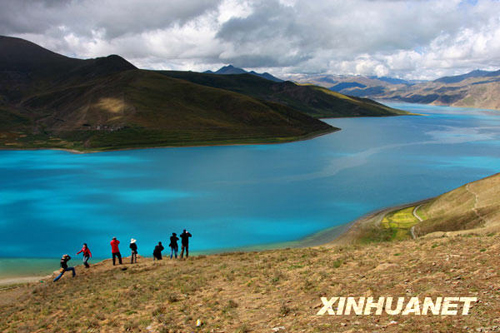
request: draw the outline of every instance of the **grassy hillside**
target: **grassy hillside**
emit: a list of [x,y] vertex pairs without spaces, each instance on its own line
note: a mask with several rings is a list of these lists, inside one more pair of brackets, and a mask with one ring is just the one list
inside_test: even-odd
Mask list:
[[[315,248],[274,250],[261,252],[235,253],[193,257],[186,261],[166,260],[160,263],[140,257],[138,264],[113,267],[109,261],[94,265],[87,270],[78,265],[75,279],[68,272],[57,284],[48,279],[29,285],[12,286],[0,290],[0,330],[4,332],[375,332],[429,332],[494,331],[499,325],[500,297],[500,277],[497,271],[500,260],[500,235],[488,235],[422,239],[352,246],[327,246]],[[320,297],[339,297],[344,296],[371,296],[376,299],[381,296],[425,298],[447,296],[477,297],[478,303],[473,303],[469,315],[446,316],[430,315],[366,315],[316,316],[322,305]],[[201,326],[195,326],[199,318]]]
[[447,235],[477,233],[485,234],[500,232],[500,173],[465,185],[437,197],[419,202],[411,203],[397,207],[384,209],[359,219],[348,231],[335,241],[339,244],[382,242],[415,238]]
[[[243,95],[184,82],[147,71],[129,70],[99,79],[77,86],[70,86],[44,93],[34,94],[22,102],[23,109],[30,110],[31,122],[28,126],[24,123],[20,124],[18,136],[11,138],[4,144],[13,147],[42,147],[48,145],[65,148],[96,150],[167,145],[169,146],[226,143],[279,142],[283,142],[333,130],[331,126],[282,105],[262,102]],[[28,130],[31,124],[35,133],[22,137],[22,127]]]
[[285,82],[274,82],[260,78],[250,74],[232,75],[220,75],[190,72],[161,71],[162,74],[198,84],[232,91],[247,95],[259,99],[284,104],[295,109],[317,118],[340,117],[375,116],[388,116],[400,114],[408,114],[407,112],[394,109],[368,99],[349,97],[317,86],[307,85],[298,85],[289,81]]
[[149,71],[139,70],[119,56],[84,60],[68,58],[44,49],[30,42],[15,38],[0,37],[0,83],[0,148],[62,148],[82,150],[103,150],[136,147],[248,143],[286,142],[333,131],[333,127],[284,105],[257,99],[230,91],[195,84]]
[[459,188],[444,194],[430,201],[419,208],[418,213],[424,220],[415,227],[415,232],[417,236],[421,236],[435,232],[460,232],[461,230],[478,229],[488,231],[495,231],[500,228],[500,174],[497,174],[465,185]]

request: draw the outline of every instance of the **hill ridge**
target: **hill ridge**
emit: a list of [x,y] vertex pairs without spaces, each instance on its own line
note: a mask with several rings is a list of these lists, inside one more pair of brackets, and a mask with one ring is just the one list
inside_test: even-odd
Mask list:
[[[33,43],[16,38],[2,37],[0,43],[0,83],[0,148],[54,148],[85,151],[95,151],[142,147],[289,142],[331,132],[337,129],[315,118],[334,116],[384,116],[405,113],[365,99],[356,99],[331,93],[318,87],[302,87],[289,82],[273,82],[251,74],[230,75],[210,75],[230,83],[233,87],[212,85],[166,74],[166,72],[137,69],[134,65],[117,55],[85,60],[66,57],[45,49]],[[186,72],[182,75],[209,75]]]
[[61,148],[73,150],[88,151],[159,146],[172,146],[218,144],[288,142],[334,131],[334,127],[280,104],[260,100],[234,92],[199,85],[158,74],[153,71],[140,70],[118,55],[85,60],[66,57],[40,47],[33,43],[16,38],[2,37],[0,43],[3,52],[0,58],[0,148]]

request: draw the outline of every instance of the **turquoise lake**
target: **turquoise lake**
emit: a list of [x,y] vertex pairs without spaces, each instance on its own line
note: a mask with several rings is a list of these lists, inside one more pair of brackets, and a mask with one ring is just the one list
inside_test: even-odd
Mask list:
[[114,235],[121,241],[122,254],[129,256],[128,244],[131,237],[136,238],[140,254],[150,256],[156,243],[161,240],[166,247],[171,232],[179,233],[185,228],[192,233],[191,250],[199,252],[217,251],[297,240],[330,227],[347,223],[373,210],[435,196],[466,183],[500,171],[500,112],[496,111],[393,103],[391,106],[425,115],[378,118],[331,119],[326,121],[343,130],[310,140],[284,144],[179,148],[144,149],[91,154],[80,154],[51,150],[25,151],[0,151],[0,259],[0,274],[12,269],[12,257],[54,258],[54,269],[58,268],[58,259],[64,252],[74,256],[85,241],[96,257],[103,258],[110,256],[109,242]]

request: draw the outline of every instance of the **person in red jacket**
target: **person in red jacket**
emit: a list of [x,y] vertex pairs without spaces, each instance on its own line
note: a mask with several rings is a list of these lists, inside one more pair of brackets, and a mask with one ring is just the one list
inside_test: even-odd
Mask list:
[[113,237],[112,241],[110,243],[112,251],[113,266],[114,265],[115,265],[116,256],[118,258],[119,262],[119,264],[122,264],[122,259],[120,251],[118,245],[121,243],[115,238],[117,237]]
[[82,249],[78,252],[76,253],[77,255],[81,253],[83,253],[83,263],[85,267],[85,268],[89,268],[88,260],[92,257],[91,251],[89,249],[86,243],[84,243]]

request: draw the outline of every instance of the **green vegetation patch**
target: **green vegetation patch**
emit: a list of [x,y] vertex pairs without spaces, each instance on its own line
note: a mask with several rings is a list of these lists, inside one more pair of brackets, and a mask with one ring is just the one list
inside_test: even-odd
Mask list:
[[410,229],[419,222],[417,218],[413,215],[414,206],[402,209],[391,212],[386,215],[381,222],[382,228],[391,230],[391,240],[397,240],[406,239],[411,237],[410,233]]

